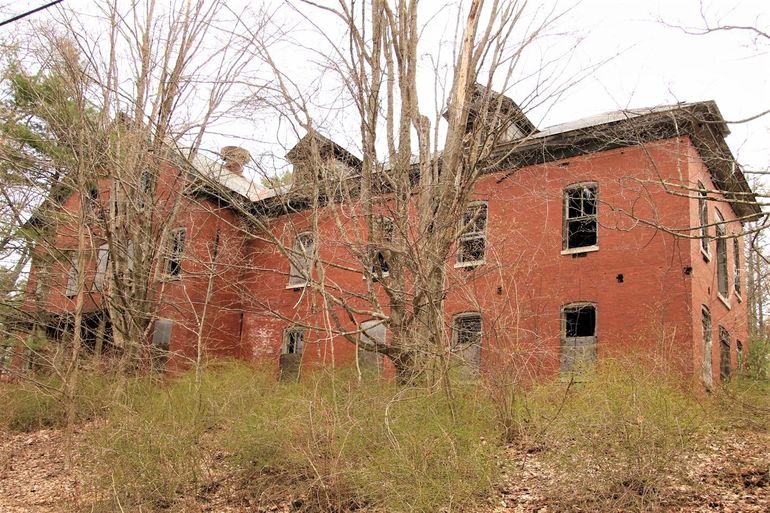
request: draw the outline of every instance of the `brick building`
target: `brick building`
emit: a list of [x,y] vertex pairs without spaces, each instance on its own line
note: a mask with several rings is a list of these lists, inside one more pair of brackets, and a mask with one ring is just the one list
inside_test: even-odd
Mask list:
[[[480,176],[447,268],[444,324],[464,366],[480,370],[503,358],[514,357],[519,370],[537,376],[567,374],[600,358],[631,352],[656,353],[682,372],[711,384],[727,377],[740,364],[748,346],[742,225],[761,213],[744,177],[724,141],[728,128],[713,101],[610,113],[538,130],[524,117],[500,149],[500,163]],[[294,187],[262,191],[241,174],[246,153],[230,147],[223,151],[224,164],[199,158],[190,169],[168,163],[157,170],[158,192],[152,200],[161,217],[168,218],[164,205],[174,203],[173,224],[152,237],[162,243],[163,258],[150,278],[161,284],[152,293],[153,319],[146,332],[147,344],[162,350],[173,368],[205,356],[231,356],[268,364],[289,377],[310,366],[352,363],[377,372],[392,373],[390,362],[349,342],[351,334],[388,345],[388,321],[363,315],[331,323],[330,310],[307,280],[320,280],[341,288],[351,298],[362,296],[389,276],[387,260],[381,252],[374,255],[372,270],[360,267],[328,206],[312,211],[309,202],[287,200],[302,186],[304,168],[300,164],[306,137],[287,156],[295,165]],[[56,225],[46,242],[58,251],[45,265],[32,265],[26,309],[37,319],[45,318],[49,337],[66,339],[74,306],[77,258],[87,258],[85,282],[86,346],[110,345],[110,315],[100,294],[113,272],[108,246],[94,243],[86,255],[76,255],[73,223],[82,195],[72,193],[61,202],[60,210],[72,214]],[[360,159],[330,140],[321,139],[321,152],[332,166],[355,178]],[[109,203],[110,178],[106,176],[88,202]],[[397,220],[388,219],[387,230],[401,229]]]

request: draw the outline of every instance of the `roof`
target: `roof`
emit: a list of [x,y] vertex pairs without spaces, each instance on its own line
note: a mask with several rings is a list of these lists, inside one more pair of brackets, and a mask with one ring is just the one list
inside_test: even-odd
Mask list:
[[204,185],[213,186],[220,191],[222,187],[229,192],[233,192],[242,198],[254,202],[258,202],[275,196],[283,192],[283,187],[273,189],[260,187],[253,181],[240,174],[234,173],[225,168],[223,163],[199,154],[192,160],[192,166],[203,180]]

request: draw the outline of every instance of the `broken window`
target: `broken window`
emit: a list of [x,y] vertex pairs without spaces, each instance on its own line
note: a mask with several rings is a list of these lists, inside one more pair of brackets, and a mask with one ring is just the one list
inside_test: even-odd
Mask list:
[[68,251],[67,254],[68,259],[67,280],[65,295],[69,297],[76,295],[78,287],[78,255],[76,251]]
[[565,250],[597,246],[597,188],[596,184],[574,186],[565,190],[564,224],[563,245]]
[[152,363],[154,368],[161,370],[164,368],[168,358],[173,325],[173,321],[166,319],[157,319],[154,323],[154,330],[152,342]]
[[454,318],[453,327],[453,353],[458,356],[461,364],[464,369],[474,375],[477,374],[480,368],[482,337],[482,319],[480,314],[476,313],[467,313],[458,315]]
[[726,233],[724,224],[724,220],[720,213],[716,210],[716,241],[717,263],[717,277],[718,293],[723,299],[727,299],[728,295],[728,275],[727,246]]
[[363,347],[364,343],[368,346],[372,344],[376,347],[381,347],[385,346],[386,340],[386,327],[383,321],[379,320],[369,320],[361,323],[359,329],[359,340],[363,343],[358,345],[357,349],[359,369],[363,372],[374,373],[381,373],[383,365],[383,357],[381,353],[367,349]]
[[104,289],[105,280],[107,275],[108,266],[110,258],[109,245],[105,244],[98,249],[97,256],[97,263],[96,272],[93,285],[94,290],[101,291]]
[[303,233],[296,236],[293,247],[293,251],[291,255],[290,262],[289,287],[301,287],[307,285],[311,272],[311,267],[314,248],[314,241],[312,233]]
[[280,376],[281,380],[298,380],[304,347],[305,329],[299,326],[292,326],[284,331],[283,342],[281,348],[281,353],[279,363],[281,373]]
[[700,242],[702,251],[708,255],[710,254],[709,250],[708,229],[708,219],[707,196],[707,192],[704,186],[701,182],[698,182],[698,205],[700,228]]
[[147,203],[148,196],[151,188],[152,182],[152,174],[148,171],[143,171],[140,177],[139,194],[137,200],[137,206],[138,210],[142,210]]
[[733,239],[734,267],[734,289],[736,294],[741,295],[741,246],[737,237]]
[[719,328],[720,342],[720,378],[722,382],[726,381],[730,378],[731,366],[730,336],[728,331],[724,327],[720,326]]
[[736,347],[737,365],[737,369],[740,374],[744,369],[744,354],[743,345],[741,341],[736,341]]
[[169,277],[178,277],[181,273],[182,256],[184,252],[186,235],[186,228],[178,228],[171,231],[168,250],[168,255],[166,263],[166,275]]
[[560,360],[560,369],[562,374],[566,375],[583,370],[595,364],[597,353],[596,328],[596,308],[594,304],[585,303],[566,304],[562,309],[562,330]]
[[389,276],[390,266],[387,257],[390,253],[388,249],[384,247],[389,245],[393,242],[394,227],[393,220],[388,217],[382,216],[377,219],[374,228],[374,241],[377,248],[374,252],[371,270],[372,275],[376,278]]
[[713,387],[712,358],[712,334],[710,312],[707,306],[703,305],[702,308],[702,328],[703,350],[703,361],[702,368],[704,385],[708,388]]
[[457,259],[458,265],[472,267],[483,262],[485,257],[486,239],[485,231],[487,220],[487,212],[488,208],[486,203],[472,203],[466,210],[461,221],[460,230],[460,235],[458,239]]

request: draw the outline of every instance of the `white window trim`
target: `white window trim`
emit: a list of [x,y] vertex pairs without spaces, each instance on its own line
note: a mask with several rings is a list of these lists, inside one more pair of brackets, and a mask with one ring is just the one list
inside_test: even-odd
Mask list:
[[[598,195],[599,186],[597,181],[588,181],[571,184],[565,187],[562,192],[562,213],[563,217],[562,222],[562,248],[561,255],[567,255],[579,253],[599,251],[599,233],[598,212],[599,208]],[[567,193],[572,190],[586,187],[591,187],[594,189],[596,205],[593,217],[596,224],[596,244],[589,246],[578,247],[572,248],[566,247],[569,242],[568,234],[569,212],[569,203]]]
[[[312,232],[301,232],[296,234],[292,242],[292,247],[290,253],[289,264],[288,283],[284,289],[298,289],[307,287],[309,285],[312,278],[312,268],[313,266],[312,255],[307,255],[304,251],[301,257],[307,259],[308,263],[306,271],[307,273],[307,277],[305,277],[300,269],[295,267],[294,262],[292,262],[292,258],[300,258],[299,251],[295,247],[302,236],[309,236],[312,242],[313,250],[314,252],[317,241]],[[295,275],[291,274],[293,270],[297,270],[301,274]],[[292,278],[303,279],[303,281],[292,282]]]

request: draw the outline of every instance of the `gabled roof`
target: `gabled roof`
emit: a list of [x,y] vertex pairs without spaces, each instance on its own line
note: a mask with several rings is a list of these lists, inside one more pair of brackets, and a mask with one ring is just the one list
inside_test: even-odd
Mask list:
[[306,158],[310,155],[313,139],[315,139],[318,149],[322,156],[330,154],[356,168],[360,167],[361,163],[360,159],[332,140],[314,131],[312,135],[308,133],[294,146],[286,153],[286,158],[293,164]]

